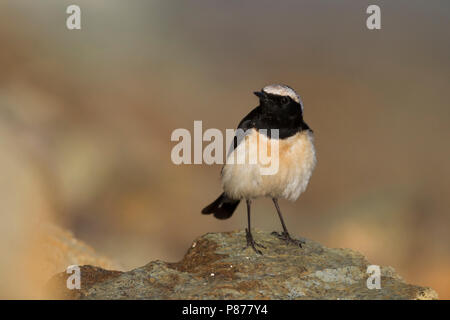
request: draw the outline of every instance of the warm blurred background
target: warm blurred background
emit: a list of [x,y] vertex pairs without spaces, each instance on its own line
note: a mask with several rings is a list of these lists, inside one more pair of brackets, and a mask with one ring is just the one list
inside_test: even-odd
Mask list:
[[[195,237],[210,232],[244,228],[246,219],[242,204],[230,221],[220,221],[200,214],[200,210],[220,193],[219,165],[172,165],[170,132],[177,128],[193,129],[193,120],[203,120],[203,128],[235,128],[239,120],[258,103],[252,92],[270,83],[287,83],[303,95],[306,122],[315,130],[318,164],[307,192],[295,203],[281,202],[290,231],[332,247],[348,247],[362,252],[374,263],[393,266],[408,282],[432,287],[444,298],[450,298],[450,124],[450,4],[447,0],[349,1],[158,1],[78,0],[82,13],[82,31],[66,30],[66,7],[76,1],[54,0],[4,0],[0,1],[0,297],[39,297],[30,291],[30,270],[45,269],[40,249],[34,249],[37,226],[49,222],[62,228],[57,234],[68,231],[126,270],[156,259],[178,261]],[[281,229],[271,201],[266,199],[255,203],[254,226],[268,230]],[[365,25],[367,5],[380,4],[382,12],[382,30],[370,32]]]

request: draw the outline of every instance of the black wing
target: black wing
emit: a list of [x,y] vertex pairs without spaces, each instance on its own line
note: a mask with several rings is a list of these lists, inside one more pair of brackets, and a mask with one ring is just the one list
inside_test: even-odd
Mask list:
[[239,124],[237,129],[243,129],[244,133],[240,130],[237,133],[234,137],[233,142],[230,146],[229,150],[227,154],[227,157],[231,154],[244,139],[245,137],[245,133],[248,129],[255,128],[256,123],[259,118],[260,118],[261,114],[261,110],[259,106],[255,108],[241,120]]

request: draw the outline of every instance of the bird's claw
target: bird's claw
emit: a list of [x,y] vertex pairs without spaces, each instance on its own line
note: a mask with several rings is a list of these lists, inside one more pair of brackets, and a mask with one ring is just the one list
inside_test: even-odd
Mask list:
[[263,253],[258,249],[255,247],[259,247],[265,249],[266,247],[254,241],[253,237],[249,230],[246,227],[246,236],[247,244],[245,248],[244,249],[248,248],[249,246],[253,248],[254,251],[258,254],[262,255]]
[[299,246],[301,248],[304,243],[305,245],[305,241],[294,239],[288,234],[290,233],[284,232],[279,233],[275,231],[271,233],[271,234],[275,236],[279,239],[285,241],[287,245],[292,244]]

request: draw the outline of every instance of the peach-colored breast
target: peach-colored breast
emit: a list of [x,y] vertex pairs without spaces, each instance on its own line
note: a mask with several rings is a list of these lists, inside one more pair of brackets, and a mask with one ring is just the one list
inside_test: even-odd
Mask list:
[[[268,138],[264,135],[259,133],[253,128],[248,136],[245,137],[245,142],[241,142],[237,148],[227,157],[227,161],[222,170],[222,185],[225,192],[229,197],[236,199],[248,199],[262,197],[283,198],[294,201],[306,188],[315,166],[316,162],[315,151],[313,141],[313,134],[309,131],[302,131],[291,137],[278,140],[278,153],[277,147],[271,146]],[[260,155],[267,154],[269,162],[265,161]],[[268,149],[261,149],[261,144],[266,144]],[[265,169],[274,174],[262,174]],[[277,160],[274,158],[277,154],[279,155],[277,167],[276,165]],[[236,163],[231,163],[231,157],[234,157]],[[236,162],[239,158],[246,161]],[[252,163],[251,160],[257,160]],[[267,170],[269,168],[273,170]]]

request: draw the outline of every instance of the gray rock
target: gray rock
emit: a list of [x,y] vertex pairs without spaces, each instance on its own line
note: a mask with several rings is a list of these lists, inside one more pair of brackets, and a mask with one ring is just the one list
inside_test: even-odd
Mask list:
[[168,263],[160,261],[154,261],[144,266],[116,276],[81,289],[81,298],[86,299],[437,299],[437,293],[429,288],[406,284],[391,267],[381,267],[381,289],[367,289],[367,268],[370,264],[362,254],[349,249],[339,249],[327,248],[314,241],[306,239],[302,248],[287,244],[267,232],[256,230],[254,234],[255,240],[266,247],[263,251],[264,255],[257,255],[251,248],[243,249],[245,245],[245,232],[209,233],[195,240],[183,259],[176,263]]

